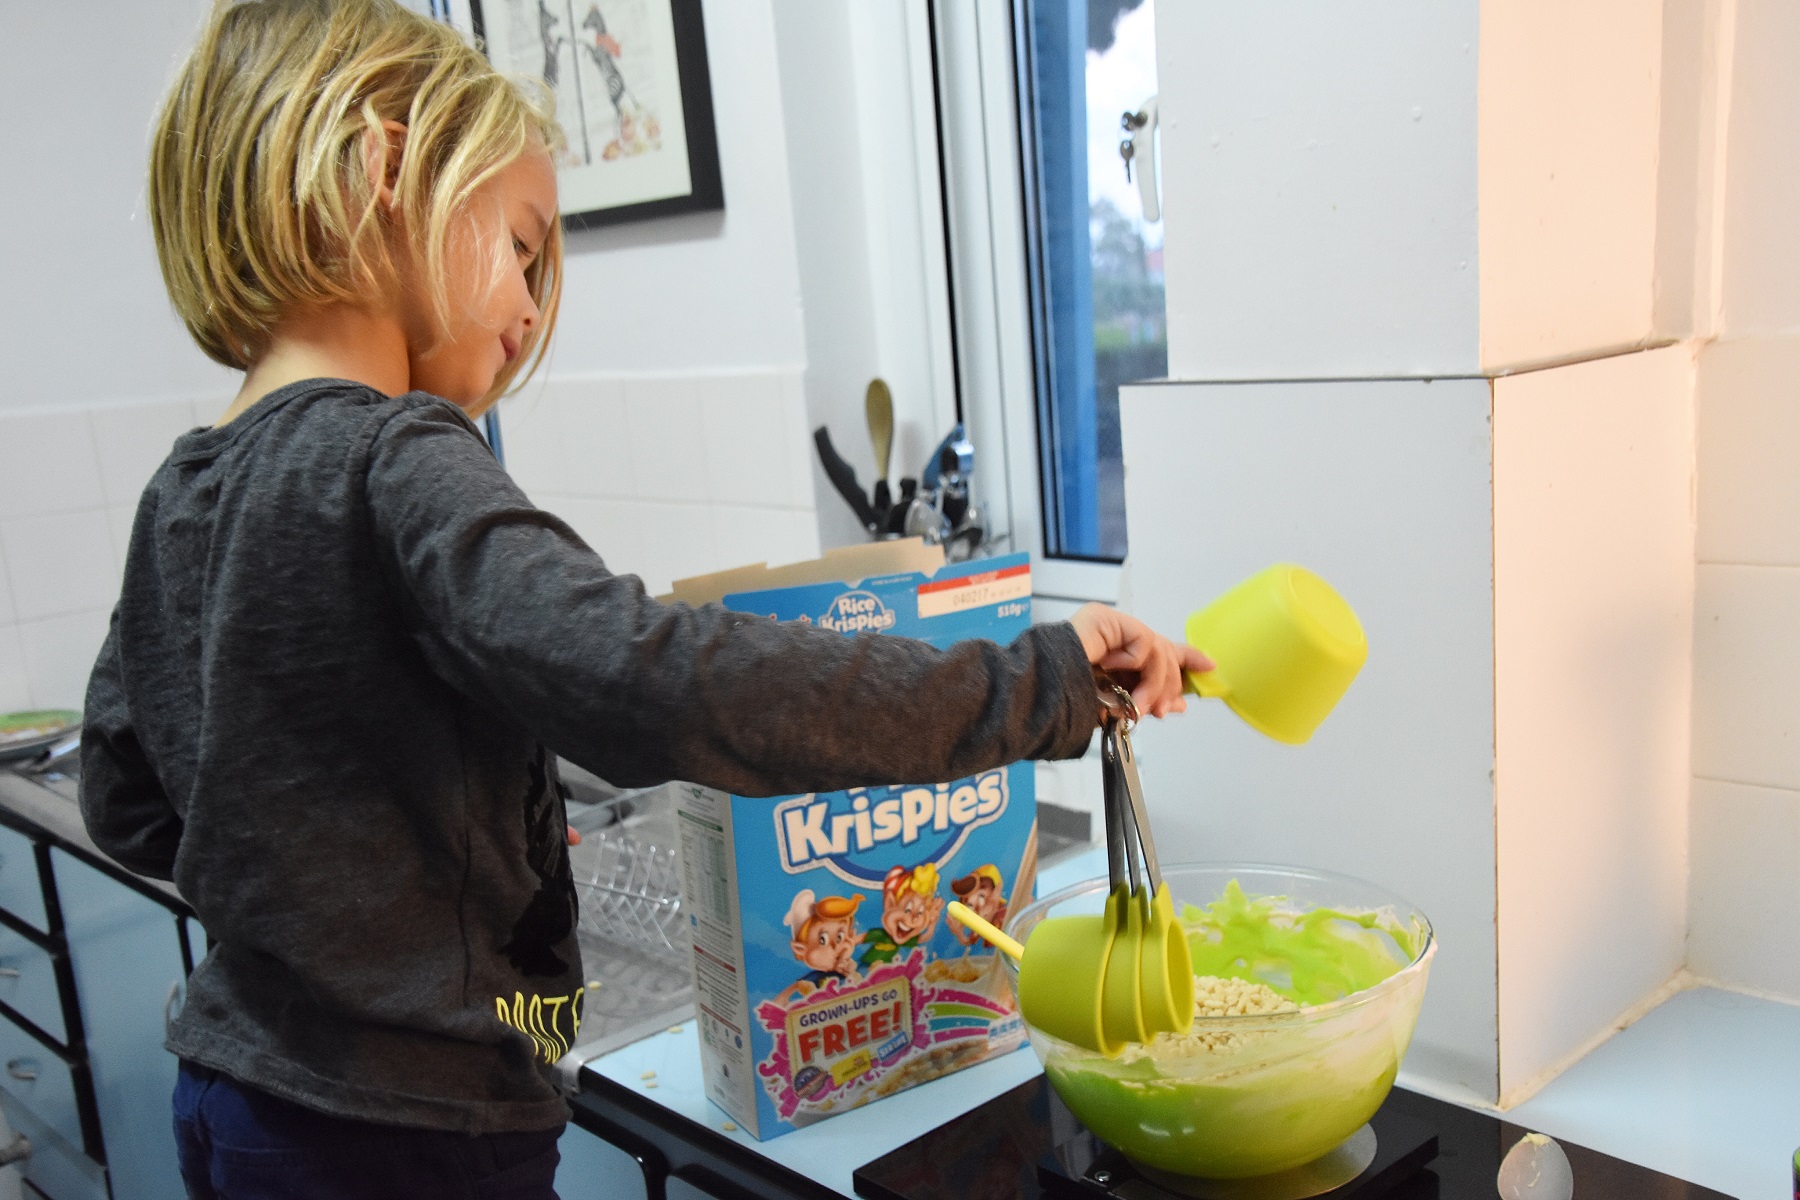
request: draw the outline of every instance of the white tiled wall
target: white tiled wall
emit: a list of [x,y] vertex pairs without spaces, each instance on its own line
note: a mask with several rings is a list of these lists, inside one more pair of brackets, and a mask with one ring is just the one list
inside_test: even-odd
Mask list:
[[532,384],[500,409],[507,467],[536,503],[566,519],[615,571],[640,575],[653,594],[666,591],[674,579],[760,561],[779,563],[817,556],[819,545],[801,370],[795,369],[735,373],[559,377]]
[[37,707],[80,708],[89,670],[100,645],[117,592],[127,540],[139,493],[177,435],[191,427],[214,420],[228,396],[166,400],[117,405],[31,410],[0,414],[0,711]]
[[1691,813],[1692,893],[1689,966],[1702,975],[1800,1000],[1800,389],[1800,335],[1725,340],[1705,349],[1700,359],[1697,395],[1698,504],[1693,753],[1695,780]]
[[1800,236],[1792,216],[1800,190],[1800,148],[1791,135],[1800,113],[1800,79],[1791,68],[1800,47],[1800,9],[1788,0],[1738,0],[1731,7],[1727,151],[1719,235],[1717,340],[1700,355],[1696,397],[1697,518],[1690,965],[1698,974],[1800,1001],[1800,331]]
[[1800,1000],[1800,823],[1800,794],[1789,790],[1697,778],[1693,792],[1692,865],[1689,966],[1700,975]]

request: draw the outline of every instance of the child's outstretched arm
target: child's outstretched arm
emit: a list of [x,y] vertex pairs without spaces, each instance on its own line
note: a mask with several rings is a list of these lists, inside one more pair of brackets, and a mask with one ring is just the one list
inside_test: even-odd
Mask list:
[[636,577],[613,575],[564,523],[528,503],[463,419],[443,405],[420,405],[392,418],[371,446],[366,487],[376,540],[415,641],[440,677],[532,731],[554,749],[623,787],[681,778],[746,794],[780,794],[961,776],[1018,759],[1079,756],[1089,741],[1100,711],[1089,663],[1097,661],[1130,676],[1142,710],[1156,714],[1180,707],[1180,666],[1203,665],[1131,619],[1102,608],[1086,609],[1075,622],[1034,627],[1008,647],[974,640],[941,651],[916,640],[882,635],[853,638],[705,606],[663,605],[648,597]]

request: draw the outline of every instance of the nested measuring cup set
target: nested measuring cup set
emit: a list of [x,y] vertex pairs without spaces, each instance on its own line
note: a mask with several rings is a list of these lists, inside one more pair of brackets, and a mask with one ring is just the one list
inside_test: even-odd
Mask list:
[[[1195,980],[1187,935],[1162,876],[1130,735],[1139,716],[1126,688],[1100,674],[1103,798],[1109,889],[1102,913],[1045,918],[1036,924],[1023,945],[958,902],[947,906],[951,915],[1017,961],[1019,1010],[1029,1025],[1073,1044],[1109,1056],[1161,1033],[1188,1033],[1195,1015]],[[1251,727],[1281,743],[1304,744],[1338,702],[1367,659],[1367,641],[1359,621],[1347,602],[1319,576],[1299,566],[1280,564],[1252,576],[1188,618],[1185,637],[1215,662],[1214,671],[1187,674],[1186,691],[1221,699]]]

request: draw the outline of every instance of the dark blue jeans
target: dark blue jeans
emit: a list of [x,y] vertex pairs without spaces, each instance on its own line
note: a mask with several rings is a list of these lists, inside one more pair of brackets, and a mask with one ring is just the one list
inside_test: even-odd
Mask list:
[[183,1061],[172,1101],[179,1165],[189,1196],[195,1200],[360,1200],[556,1200],[554,1185],[561,1127],[545,1131],[474,1136],[370,1123],[322,1114],[242,1084],[228,1076]]

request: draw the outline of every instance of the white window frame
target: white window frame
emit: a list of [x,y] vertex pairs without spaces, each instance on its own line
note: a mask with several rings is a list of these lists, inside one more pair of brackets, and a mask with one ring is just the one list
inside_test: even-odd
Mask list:
[[1010,549],[1032,553],[1034,595],[1046,600],[1119,602],[1122,568],[1115,564],[1049,557],[1046,551],[1029,291],[1012,0],[930,0],[934,31],[949,268],[957,364],[964,419],[977,452],[977,488],[993,528],[1009,535]]

